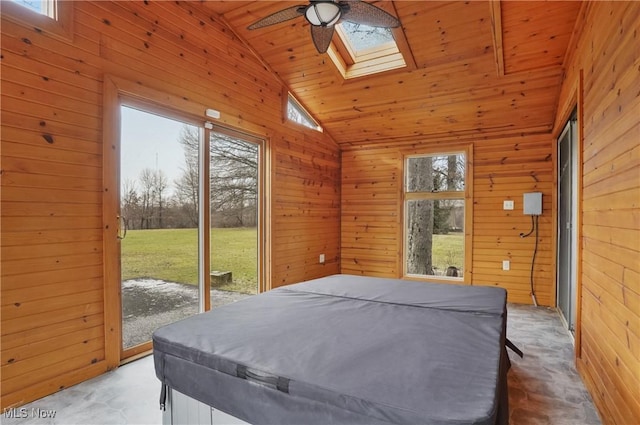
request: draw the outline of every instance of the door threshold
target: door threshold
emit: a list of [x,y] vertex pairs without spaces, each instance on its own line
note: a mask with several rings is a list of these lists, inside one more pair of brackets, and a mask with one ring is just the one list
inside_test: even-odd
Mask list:
[[122,366],[131,362],[135,361],[153,354],[153,350],[152,348],[150,349],[142,352],[128,357],[120,361],[120,366]]

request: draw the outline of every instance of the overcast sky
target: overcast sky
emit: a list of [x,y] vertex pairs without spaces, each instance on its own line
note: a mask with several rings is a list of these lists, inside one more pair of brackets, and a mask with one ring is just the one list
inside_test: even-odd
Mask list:
[[127,180],[135,181],[139,179],[141,171],[146,168],[163,170],[170,183],[169,193],[173,192],[174,182],[181,174],[181,170],[184,166],[184,152],[179,140],[180,134],[184,123],[123,106],[121,117],[121,182],[123,183]]

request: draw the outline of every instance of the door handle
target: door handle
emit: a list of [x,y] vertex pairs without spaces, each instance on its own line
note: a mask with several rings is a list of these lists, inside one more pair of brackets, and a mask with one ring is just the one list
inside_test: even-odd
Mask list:
[[126,236],[127,232],[127,228],[126,219],[124,216],[118,216],[117,218],[118,222],[117,237],[118,239],[123,240]]

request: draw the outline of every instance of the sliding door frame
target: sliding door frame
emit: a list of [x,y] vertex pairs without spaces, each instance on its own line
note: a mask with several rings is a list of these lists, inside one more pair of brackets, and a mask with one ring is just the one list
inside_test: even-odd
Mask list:
[[258,267],[259,293],[271,287],[267,268],[270,263],[270,250],[266,240],[269,230],[271,203],[264,196],[271,182],[265,179],[270,175],[267,135],[261,132],[249,133],[258,126],[247,124],[249,131],[207,121],[206,114],[207,107],[184,96],[177,96],[111,75],[105,75],[103,86],[103,248],[105,357],[108,370],[116,368],[121,364],[150,353],[152,349],[151,341],[125,350],[122,349],[122,300],[119,231],[120,176],[121,108],[124,105],[184,122],[199,127],[200,150],[199,161],[199,213],[198,240],[199,312],[209,310],[211,305],[210,296],[210,243],[209,142],[212,129],[219,128],[222,132],[227,131],[245,135],[252,140],[260,140],[259,153],[259,170]]
[[[271,289],[267,282],[268,272],[266,265],[268,256],[267,243],[267,230],[268,204],[266,195],[268,162],[266,153],[267,149],[267,142],[266,138],[240,130],[223,125],[208,123],[205,142],[210,146],[211,140],[211,133],[216,133],[225,135],[257,145],[258,149],[258,156],[257,160],[258,166],[257,174],[258,174],[257,200],[258,204],[257,221],[257,277],[258,283],[257,292],[260,293],[265,291]],[[208,174],[210,171],[210,149],[207,149],[207,155],[205,165]],[[207,228],[210,229],[210,209],[207,218]],[[209,195],[207,195],[207,208],[210,208],[210,202]],[[210,240],[207,240],[207,246],[211,247]],[[210,231],[206,235],[210,237]],[[206,178],[209,179],[209,173]]]

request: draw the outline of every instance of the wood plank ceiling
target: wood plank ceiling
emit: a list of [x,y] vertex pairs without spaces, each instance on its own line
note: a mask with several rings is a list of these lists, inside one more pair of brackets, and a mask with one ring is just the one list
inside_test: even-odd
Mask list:
[[581,3],[573,1],[557,2],[515,1],[511,2],[463,1],[446,2],[428,1],[392,1],[372,2],[399,17],[402,26],[395,35],[406,38],[405,60],[411,64],[408,68],[345,80],[327,55],[317,53],[310,38],[309,25],[302,17],[258,30],[249,31],[245,28],[253,22],[278,10],[304,2],[260,1],[206,1],[207,7],[220,15],[281,79],[331,136],[341,145],[387,143],[393,140],[410,140],[422,137],[455,136],[483,136],[507,133],[546,132],[552,129],[562,76],[562,68]]

